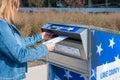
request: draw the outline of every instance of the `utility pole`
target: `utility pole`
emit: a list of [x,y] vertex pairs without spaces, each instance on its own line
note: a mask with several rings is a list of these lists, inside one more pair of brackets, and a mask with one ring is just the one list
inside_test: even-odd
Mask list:
[[92,0],[88,0],[88,7],[92,7]]
[[108,7],[108,0],[105,0],[105,6]]
[[62,2],[61,0],[57,0],[57,3],[56,3],[58,7],[63,7]]
[[62,5],[62,1],[60,0],[60,7],[64,7]]
[[48,7],[51,7],[51,2],[52,1],[48,0]]

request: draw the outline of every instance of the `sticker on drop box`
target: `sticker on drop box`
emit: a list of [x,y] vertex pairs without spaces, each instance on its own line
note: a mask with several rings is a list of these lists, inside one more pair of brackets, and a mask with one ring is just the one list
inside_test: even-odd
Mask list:
[[55,48],[56,51],[58,51],[70,54],[78,56],[81,56],[79,49],[71,47],[61,45],[57,44]]

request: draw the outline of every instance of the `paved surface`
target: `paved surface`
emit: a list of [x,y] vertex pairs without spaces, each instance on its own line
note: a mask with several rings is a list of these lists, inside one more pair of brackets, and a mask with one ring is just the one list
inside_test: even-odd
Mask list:
[[43,64],[45,65],[35,66],[37,67],[32,67],[28,68],[28,73],[26,75],[27,78],[24,80],[47,80],[47,64]]

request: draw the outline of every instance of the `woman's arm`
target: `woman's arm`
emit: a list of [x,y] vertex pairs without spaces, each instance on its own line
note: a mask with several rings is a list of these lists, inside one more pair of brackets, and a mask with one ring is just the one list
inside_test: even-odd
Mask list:
[[31,46],[43,40],[47,40],[51,38],[53,35],[53,33],[51,32],[43,32],[40,34],[35,35],[31,37],[29,37],[24,39],[26,46],[27,47]]
[[36,34],[36,35],[30,37],[24,38],[25,46],[28,47],[33,45],[41,41],[42,40],[42,36],[40,34]]
[[24,46],[19,45],[19,44],[15,38],[12,31],[11,30],[9,25],[4,23],[0,22],[0,38],[4,46],[5,47],[0,47],[1,50],[3,51],[4,55],[8,56],[10,59],[16,62],[21,63],[37,59],[39,59],[44,56],[48,54],[48,50],[46,45],[42,45],[35,48],[29,49],[29,50],[25,48],[22,47]]

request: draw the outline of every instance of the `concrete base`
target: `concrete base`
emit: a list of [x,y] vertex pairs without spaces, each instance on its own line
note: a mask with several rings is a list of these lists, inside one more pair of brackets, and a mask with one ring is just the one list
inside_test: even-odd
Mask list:
[[35,66],[37,67],[32,67],[28,68],[28,73],[26,75],[26,79],[24,80],[48,80],[47,77],[48,70],[47,69],[47,64],[43,64],[45,65]]

